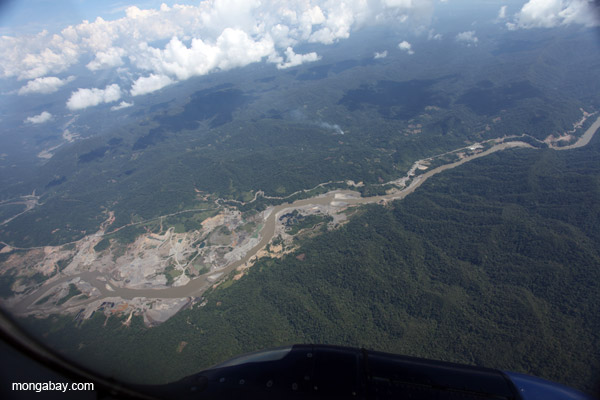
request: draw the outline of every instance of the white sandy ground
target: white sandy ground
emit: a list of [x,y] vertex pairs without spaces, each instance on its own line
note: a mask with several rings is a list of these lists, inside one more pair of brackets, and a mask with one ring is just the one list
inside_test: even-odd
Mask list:
[[[193,304],[204,289],[198,290],[200,278],[190,279],[184,272],[192,260],[201,261],[210,266],[210,272],[201,279],[209,286],[217,284],[232,270],[239,269],[235,279],[239,279],[258,257],[278,255],[291,251],[289,246],[271,246],[270,252],[265,249],[272,239],[280,237],[288,244],[293,241],[279,217],[296,209],[303,215],[318,213],[333,216],[332,227],[346,220],[344,212],[349,206],[374,202],[386,202],[402,198],[411,193],[431,176],[488,154],[509,148],[532,147],[515,137],[506,142],[496,139],[493,146],[485,151],[481,142],[442,155],[453,153],[458,161],[430,169],[432,157],[414,162],[406,176],[386,183],[397,186],[388,195],[363,198],[355,191],[338,190],[285,205],[270,207],[254,218],[255,226],[264,225],[258,235],[238,229],[247,222],[239,211],[230,207],[221,207],[219,214],[203,221],[201,230],[177,234],[171,227],[161,234],[144,234],[128,247],[125,253],[115,259],[110,249],[99,254],[93,249],[114,219],[114,214],[109,214],[101,230],[74,243],[74,248],[69,250],[64,246],[49,246],[14,253],[12,247],[6,245],[1,252],[11,254],[6,264],[24,264],[32,276],[36,272],[51,274],[59,260],[72,257],[68,267],[28,295],[24,293],[27,287],[13,286],[22,293],[2,302],[5,306],[19,314],[47,315],[50,311],[75,314],[82,318],[89,318],[96,310],[106,315],[119,314],[125,315],[142,314],[147,325],[160,324],[184,307]],[[552,141],[550,146],[558,150],[567,150],[587,145],[600,126],[600,116],[573,145],[559,147]],[[199,241],[209,241],[209,234],[225,226],[233,233],[222,237],[228,244],[207,244],[202,250],[196,246]],[[171,288],[166,288],[166,278],[163,272],[167,265],[173,266],[182,273],[175,279]],[[74,297],[59,306],[54,303],[68,293],[69,284],[75,284],[82,294]],[[154,288],[155,296],[133,296],[128,293],[148,293],[147,288]],[[52,294],[53,299],[36,306],[35,301]],[[576,122],[574,129],[580,128],[584,120]],[[173,288],[177,290],[176,295],[167,295]],[[350,186],[361,186],[362,182],[356,184]]]

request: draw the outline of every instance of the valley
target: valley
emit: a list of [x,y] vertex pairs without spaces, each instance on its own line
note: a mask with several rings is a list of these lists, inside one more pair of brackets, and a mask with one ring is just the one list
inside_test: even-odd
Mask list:
[[[49,276],[42,284],[17,278],[12,287],[15,295],[2,303],[20,316],[31,315],[43,316],[55,313],[75,314],[78,319],[88,319],[98,311],[107,314],[142,315],[147,326],[163,322],[182,309],[196,304],[203,305],[203,295],[206,290],[213,288],[234,277],[237,281],[259,258],[278,256],[294,250],[294,235],[290,233],[284,217],[293,211],[303,217],[312,216],[327,217],[329,222],[319,223],[327,229],[334,229],[347,219],[346,214],[351,207],[372,203],[383,204],[406,197],[432,176],[470,161],[510,148],[535,148],[532,144],[520,140],[524,136],[511,136],[478,143],[433,157],[416,161],[404,177],[380,185],[390,187],[385,195],[361,197],[360,193],[350,189],[329,191],[323,194],[268,208],[261,212],[243,213],[234,207],[221,205],[222,200],[216,200],[214,208],[182,211],[177,213],[204,213],[207,217],[201,223],[202,229],[177,233],[175,227],[163,224],[165,216],[158,218],[159,232],[146,231],[125,247],[116,240],[107,240],[119,230],[129,228],[125,226],[111,232],[109,227],[114,221],[114,215],[111,211],[99,231],[78,241],[59,246],[48,246],[32,249],[14,248],[4,243],[2,254],[10,254],[2,268],[6,271],[25,265],[20,271],[23,276]],[[566,150],[585,146],[600,127],[600,116],[593,124],[572,143],[560,146],[550,143],[555,150]],[[27,200],[29,209],[36,205],[35,200]],[[353,182],[343,182],[350,188],[357,185]],[[151,221],[135,223],[144,227]],[[257,192],[252,202],[256,201],[261,193]],[[74,289],[78,295],[70,295]],[[318,186],[326,187],[327,183]]]

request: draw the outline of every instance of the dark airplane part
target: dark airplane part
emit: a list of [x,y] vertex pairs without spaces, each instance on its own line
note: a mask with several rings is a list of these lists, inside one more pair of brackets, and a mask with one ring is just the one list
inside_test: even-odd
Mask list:
[[32,371],[45,367],[73,382],[94,382],[97,398],[106,399],[283,399],[436,399],[555,400],[594,400],[590,396],[565,386],[523,374],[397,355],[361,349],[326,345],[297,345],[261,351],[240,356],[170,384],[160,385],[134,385],[103,377],[56,354],[22,331],[5,313],[0,311],[0,338],[32,360]]
[[253,353],[238,357],[175,383],[154,389],[154,393],[166,396],[174,394],[183,399],[222,399],[229,398],[262,399],[438,399],[513,399],[532,400],[541,399],[552,400],[556,399],[591,400],[587,395],[564,386],[522,374],[508,373],[496,370],[351,348],[325,345],[296,345]]
[[529,375],[505,371],[505,374],[510,378],[514,385],[518,388],[521,395],[524,400],[593,400],[593,397],[589,396],[570,387]]

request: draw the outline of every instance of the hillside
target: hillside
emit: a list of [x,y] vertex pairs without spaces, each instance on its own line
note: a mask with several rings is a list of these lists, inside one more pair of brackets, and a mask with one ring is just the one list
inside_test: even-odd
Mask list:
[[413,194],[389,207],[363,206],[343,228],[301,240],[299,250],[281,259],[263,259],[240,281],[229,281],[206,295],[206,306],[185,310],[156,328],[146,329],[139,318],[134,318],[130,327],[124,327],[118,317],[97,316],[79,326],[68,317],[55,315],[45,320],[28,319],[23,321],[50,345],[116,376],[144,381],[169,381],[184,376],[240,353],[290,343],[309,342],[339,344],[525,372],[558,381],[589,392],[595,390],[600,372],[600,251],[600,163],[600,137],[596,136],[587,147],[571,151],[535,150],[509,150],[485,157],[431,178]]

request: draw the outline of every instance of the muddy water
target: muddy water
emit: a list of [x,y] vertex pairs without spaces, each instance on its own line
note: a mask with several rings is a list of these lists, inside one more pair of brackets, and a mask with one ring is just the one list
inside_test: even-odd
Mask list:
[[557,150],[565,150],[577,148],[587,145],[600,127],[600,115],[596,120],[586,131],[577,141],[576,143],[566,146],[554,148]]
[[[505,149],[518,147],[533,148],[528,144],[519,141],[498,144],[482,152],[452,163],[442,165],[414,178],[408,187],[393,194],[361,198],[358,192],[347,190],[337,190],[311,198],[298,200],[290,204],[286,203],[272,208],[265,221],[260,234],[261,239],[243,258],[218,271],[224,276],[250,260],[273,239],[279,216],[298,207],[316,205],[329,205],[333,202],[355,205],[381,202],[402,199],[413,192],[429,178],[439,173],[471,161]],[[131,289],[110,286],[114,290],[108,290],[105,282],[98,279],[102,274],[96,272],[85,272],[79,274],[60,278],[43,287],[15,305],[15,312],[24,311],[32,304],[40,298],[53,286],[78,277],[90,283],[100,291],[102,297],[120,297],[124,299],[132,299],[136,297],[159,298],[179,298],[199,296],[214,283],[207,279],[209,274],[194,279],[183,286],[158,289]],[[600,128],[600,116],[595,122],[575,144],[558,149],[571,149],[587,145],[596,131]],[[77,304],[82,305],[100,299],[96,297]]]

